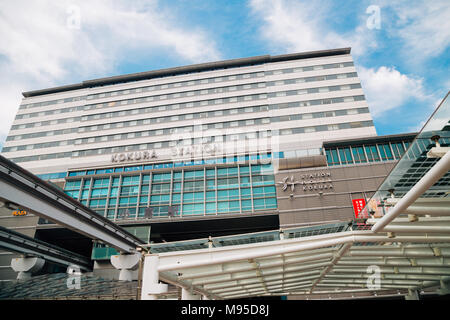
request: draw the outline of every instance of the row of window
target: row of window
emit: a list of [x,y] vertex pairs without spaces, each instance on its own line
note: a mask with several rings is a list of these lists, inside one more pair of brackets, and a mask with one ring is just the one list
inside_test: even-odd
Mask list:
[[345,103],[357,101],[364,101],[365,99],[364,95],[360,95],[358,96],[351,96],[331,98],[300,101],[285,103],[273,104],[269,105],[269,109],[272,110],[291,108],[302,107],[322,105],[334,104],[339,103]]
[[[142,165],[108,168],[72,171],[67,176],[83,176],[88,175],[117,173],[137,171],[156,169],[173,168],[187,166],[189,166],[219,164],[227,164],[241,162],[269,162],[273,155],[274,158],[284,158],[284,152],[270,153],[271,152],[254,155],[248,155],[225,157],[220,157],[207,159],[182,161],[176,162],[158,163]],[[223,168],[218,170],[220,176],[221,170],[229,168]],[[210,173],[207,169],[207,175]],[[174,180],[178,177],[174,176]],[[252,167],[255,168],[254,164]]]
[[[153,173],[152,178],[153,182],[178,181],[184,178],[186,180],[197,180],[206,177],[213,177],[217,175],[219,177],[229,176],[248,175],[251,173],[256,174],[267,173],[271,173],[273,168],[270,162],[266,164],[251,164],[229,167],[208,169],[204,168],[195,170],[173,171],[173,176],[171,172],[161,173]],[[153,169],[157,169],[156,164],[153,168],[151,164],[143,166],[132,166],[128,167],[130,170],[119,167],[104,169],[74,171],[69,173],[69,176],[83,176],[96,174],[115,173],[120,173],[134,171],[139,171]],[[226,162],[222,157],[223,162],[216,163],[235,163],[239,160],[244,161],[260,159],[269,159],[271,155],[270,153],[266,155],[238,156],[228,158]],[[125,185],[139,184],[139,174],[132,176],[123,176],[122,184]],[[81,186],[81,180],[68,180],[65,188],[76,189]],[[103,185],[110,178],[94,178],[94,184],[102,183]],[[150,181],[150,174],[142,174],[142,182],[146,182]],[[117,186],[119,181],[117,177],[112,177],[112,185]],[[85,180],[85,184],[91,179],[90,177]],[[165,168],[171,168],[174,166],[164,167]]]
[[[114,208],[104,207],[103,200],[98,207],[93,205],[89,206],[100,215],[105,216],[109,219],[114,221],[121,220],[157,218],[175,217],[197,215],[199,216],[204,215],[231,214],[248,213],[255,211],[268,210],[277,209],[277,204],[276,196],[271,198],[250,199],[246,200],[245,199],[237,200],[212,202],[175,205],[160,205],[154,206],[141,204],[137,206],[116,209]],[[147,214],[151,209],[151,215]]]
[[[222,142],[240,140],[262,138],[277,135],[284,135],[317,132],[366,127],[374,126],[372,121],[357,121],[355,122],[350,122],[337,124],[323,125],[305,127],[291,128],[276,130],[267,130],[255,132],[249,132],[225,136],[223,135],[213,136],[214,139],[206,140],[208,142]],[[162,142],[148,143],[116,147],[93,149],[74,151],[72,156],[82,156],[117,153],[130,151],[134,151],[172,147],[177,145],[177,141],[160,141]],[[199,138],[182,139],[179,144],[184,145],[193,145],[201,143],[205,143],[205,137]]]
[[89,100],[109,97],[119,95],[133,94],[148,91],[161,90],[173,88],[220,82],[237,80],[260,77],[267,75],[273,75],[298,72],[302,72],[318,70],[340,68],[349,67],[354,65],[353,62],[347,62],[343,63],[339,63],[293,68],[287,68],[279,70],[241,74],[217,77],[213,77],[201,79],[176,82],[159,85],[149,86],[108,92],[85,96],[73,97],[62,99],[26,104],[21,105],[19,109],[21,110],[50,105],[65,103],[76,101]]
[[[134,151],[172,147],[176,145],[177,141],[163,141],[161,142],[138,144],[124,146],[82,150],[70,152],[57,153],[11,158],[12,161],[16,162],[22,162],[73,157],[81,157],[95,155],[110,154],[130,151]],[[214,136],[214,142],[234,141],[238,140],[253,139],[260,137],[264,137],[278,135],[285,135],[318,132],[367,127],[373,126],[373,121],[357,121],[355,122],[351,122],[336,124],[324,125],[305,127],[291,128],[278,130],[235,134],[227,136]],[[204,142],[206,137],[191,139],[186,139],[182,140],[182,145],[191,145],[196,143],[194,142]]]
[[[167,135],[181,133],[187,133],[197,131],[205,131],[211,129],[238,128],[248,126],[269,124],[275,122],[312,119],[369,113],[369,108],[356,108],[354,109],[347,109],[332,111],[288,115],[269,118],[261,118],[242,120],[212,123],[195,126],[191,126],[177,127],[162,129],[140,131],[121,134],[104,135],[100,136],[78,139],[75,140],[74,144],[84,144],[118,140],[122,141],[128,139],[132,139],[140,137]],[[143,120],[134,120],[120,123],[116,123],[85,127],[86,132],[93,131],[104,130],[123,127],[138,126],[147,124],[145,119]],[[202,141],[206,143],[210,141]],[[51,142],[57,144],[59,142]],[[171,145],[174,146],[175,142]]]
[[[195,96],[196,94],[188,92],[189,93],[177,93],[169,95],[165,95],[145,97],[126,100],[121,100],[109,102],[101,104],[91,105],[86,105],[82,107],[82,110],[86,111],[106,107],[110,107],[155,101],[171,99],[178,98],[186,96]],[[186,103],[186,105],[192,104],[192,106],[203,106],[217,104],[228,103],[264,99],[268,96],[264,93],[265,94],[242,95],[221,99],[199,100],[192,102]],[[62,110],[82,111],[77,109],[80,107],[72,107],[70,108],[45,111],[33,113],[25,114],[20,114],[16,116],[16,120],[22,119],[26,119],[34,117],[40,117],[52,114],[62,113]],[[205,92],[201,94],[206,94],[209,92]],[[207,90],[200,90],[202,91],[209,91]],[[199,91],[198,95],[200,95],[200,91]],[[53,112],[58,111],[60,112]]]
[[[163,121],[178,121],[175,119],[182,119],[182,115],[178,116],[145,119],[146,123],[142,120],[136,120],[103,125],[99,125],[76,128],[65,129],[32,133],[13,136],[8,136],[7,141],[19,140],[64,134],[76,132],[83,132],[89,128],[93,130],[103,130],[116,127],[121,123],[125,126],[155,123]],[[299,107],[300,106],[308,106],[346,102],[359,101],[364,100],[364,96],[347,96],[349,97],[344,97],[325,99],[320,99],[294,102],[268,106],[270,110],[278,109]],[[248,107],[231,109],[222,111],[224,115],[246,112],[255,112],[264,111],[266,106],[256,106],[254,107]],[[201,117],[206,113],[202,112],[203,113],[190,114],[190,117],[195,118]],[[214,114],[221,115],[220,111],[214,111],[210,114]],[[41,124],[45,122],[52,122],[50,121],[43,121]],[[57,122],[60,120],[51,120]],[[17,125],[20,126],[27,126],[25,125]],[[186,120],[186,115],[184,115]]]
[[[233,114],[248,112],[252,112],[263,111],[261,110],[250,110],[252,109],[266,107],[268,106],[263,106],[261,107],[251,107],[222,110],[198,113],[183,114],[172,116],[154,118],[156,123],[158,122],[173,121],[168,119],[174,118],[177,120],[212,117]],[[157,111],[161,111],[160,107],[147,107],[149,108],[141,109],[124,110],[120,111],[101,113],[84,116],[80,119],[83,121],[95,120],[108,118],[125,116],[153,112]],[[315,78],[316,81],[323,80],[329,80],[335,76],[338,78],[347,77],[353,76],[356,77],[356,73],[344,73],[344,74],[321,76],[315,77],[301,78],[308,82]],[[289,83],[290,80],[285,80]],[[300,79],[293,79],[298,81]]]
[[[254,112],[267,111],[269,106],[266,105],[262,106],[253,106],[236,108],[230,109],[210,111],[191,113],[186,113],[169,116],[147,118],[151,121],[147,123],[157,123],[170,121],[191,120],[189,119],[209,118],[230,115]],[[138,114],[146,113],[145,110],[153,108],[147,108],[145,109],[135,109],[112,112],[91,115],[82,117],[82,121],[103,119],[116,117],[120,117]]]
[[324,93],[334,91],[339,91],[355,89],[361,88],[361,85],[358,83],[354,84],[338,85],[332,86],[328,86],[312,88],[294,90],[284,91],[272,92],[267,94],[268,98],[277,97],[283,97],[288,96],[308,94],[317,93]]
[[397,160],[401,158],[407,148],[409,147],[410,141],[406,141],[402,142],[389,142],[376,144],[356,146],[351,146],[332,148],[326,149],[327,162],[329,166],[352,164],[358,163],[377,162],[382,161]]
[[[219,111],[223,112],[224,116],[228,115],[251,112],[256,112],[265,111],[267,106],[269,110],[301,107],[349,102],[360,101],[364,100],[364,96],[351,96],[325,99],[321,99],[301,101],[263,106],[258,106],[238,108],[208,112],[192,113],[192,119],[202,118],[206,114],[209,116],[213,114],[220,116]],[[25,139],[57,135],[64,134],[68,134],[76,132],[82,132],[79,130],[86,130],[88,129],[70,128],[51,131],[44,131],[13,136],[8,136],[7,141],[21,140]],[[169,121],[177,118],[167,117],[162,117],[146,119],[147,122],[153,123]],[[92,128],[92,130],[103,130],[112,128],[110,124],[103,125],[99,125],[87,127],[81,127],[84,128]],[[137,120],[136,124],[134,121],[124,122],[125,127],[133,124],[138,125],[144,124],[144,120]],[[144,109],[134,109],[126,111],[119,111],[124,115],[132,114],[136,110],[141,111],[152,108],[148,108]],[[45,126],[50,125],[50,121],[44,121],[33,123]],[[52,120],[58,122],[65,119],[61,119],[57,120]],[[31,124],[27,124],[25,125],[17,125],[20,126],[27,126]],[[106,113],[105,115],[111,114],[111,117],[113,113]],[[77,117],[79,122],[80,118],[81,117]],[[183,115],[179,115],[180,119]],[[155,119],[162,119],[160,120],[153,120]]]
[[[245,107],[197,113],[190,113],[170,116],[150,118],[138,121],[135,125],[150,124],[172,121],[186,120],[212,117],[255,112],[266,111],[270,108],[267,105],[263,106],[257,106]],[[48,121],[36,122],[17,126],[25,126],[25,128],[30,128],[35,126],[41,126],[55,124],[60,124],[65,122],[65,120],[72,119],[75,121],[94,120],[125,116],[152,112],[153,109],[159,107],[149,107],[147,108],[126,110],[92,115],[87,116],[61,119]],[[122,123],[127,126],[133,123],[132,121],[128,122],[119,122],[96,126],[90,126],[70,129],[38,132],[13,136],[8,137],[7,141],[20,140],[29,138],[33,138],[47,136],[77,132],[83,132],[87,130],[98,130],[116,128],[117,124]]]
[[66,177],[67,176],[67,172],[60,172],[56,173],[52,173],[42,174],[35,175],[38,177],[43,180],[61,179]]
[[[147,130],[122,134],[106,135],[73,140],[66,140],[42,143],[8,147],[3,148],[3,152],[11,152],[61,146],[109,141],[130,139],[140,137],[163,135],[194,131],[194,126],[187,126],[183,127],[176,127],[168,129]],[[297,120],[302,120],[327,117],[341,116],[365,113],[369,113],[368,108],[356,108],[354,109],[347,109],[331,111],[310,113],[289,115],[277,117],[242,120],[205,124],[198,128],[200,130],[217,129],[239,127],[266,124],[274,122]],[[135,120],[99,125],[80,127],[78,132],[84,132],[104,130],[125,127],[146,125],[157,122],[168,121],[184,120],[183,115],[179,116],[165,117],[149,119]],[[254,107],[239,108],[241,112],[254,112],[267,110],[269,106],[258,106]],[[237,109],[231,109],[227,110],[213,111],[206,113],[217,116],[222,115],[234,114],[230,111]],[[196,113],[196,118],[202,116],[203,113]],[[27,136],[31,134],[24,134],[23,136]]]
[[[212,89],[208,89],[191,92],[175,93],[171,94],[145,97],[102,103],[101,104],[89,105],[84,106],[84,110],[90,110],[125,105],[137,104],[147,102],[166,100],[184,97],[185,96],[192,96],[204,94],[217,93],[219,88]],[[171,104],[172,109],[180,109],[205,106],[231,103],[265,99],[268,97],[273,97],[278,96],[279,92],[275,93],[271,93],[267,94],[265,93],[249,95],[244,95],[213,99],[192,101],[183,103]],[[354,89],[352,88],[336,89],[335,86],[331,86],[330,89],[323,89],[328,87],[301,89],[303,90],[293,90],[287,91],[285,95],[293,95],[297,94],[299,95],[311,93],[318,93],[320,88],[321,92],[326,92],[338,90],[343,90]],[[167,106],[158,106],[158,111],[169,110]],[[354,84],[357,89],[359,84]],[[230,90],[225,92],[231,92]]]
[[[95,120],[116,117],[138,114],[150,112],[154,112],[153,108],[159,111],[162,110],[157,107],[143,109],[121,110],[123,111],[110,112],[88,115],[81,118],[82,121]],[[207,112],[203,112],[198,118],[219,116],[226,115],[228,111],[230,114],[248,112],[254,112],[260,110],[254,110],[252,111],[248,109],[257,107],[248,107],[246,108],[240,108],[225,110],[220,110]],[[155,118],[157,122],[166,121],[171,118],[175,117],[176,120],[191,119],[195,118],[200,113],[192,113],[188,114],[184,114],[172,116]],[[323,92],[332,91],[337,88],[335,85],[330,87],[326,87],[318,88],[318,92]],[[354,85],[340,86],[340,89],[336,90],[343,90],[347,89],[360,88],[360,85]],[[329,80],[330,74],[329,76],[311,77],[310,78],[318,79],[325,78],[324,80]],[[288,95],[292,93],[289,91],[284,94]],[[354,73],[349,74],[343,74],[344,76],[349,75],[353,75]],[[314,93],[316,90],[310,90],[312,91],[307,93]],[[282,80],[289,83],[290,80]],[[308,78],[300,78],[303,79],[310,79]],[[292,80],[298,80],[297,78]]]
[[318,76],[306,77],[290,79],[281,80],[273,81],[266,82],[266,86],[274,86],[287,85],[303,83],[308,82],[312,82],[329,80],[333,80],[349,78],[353,78],[357,77],[357,73],[356,72],[352,72],[350,73],[346,73],[334,74]]
[[[265,94],[261,94],[247,95],[225,98],[198,101],[194,102],[186,103],[186,107],[190,107],[212,105],[257,100],[274,97],[278,97],[318,93],[324,93],[332,91],[341,91],[361,88],[360,83],[353,84],[332,86],[319,87],[296,90],[282,91]],[[75,121],[74,119],[80,119],[80,117],[71,117],[73,118],[49,120],[49,125],[58,124]],[[29,117],[26,115],[39,116],[44,116],[51,113],[53,111],[44,111],[38,113],[18,115],[17,114],[16,119],[23,119]],[[36,122],[32,124],[14,125],[12,126],[12,130],[23,128],[37,126],[42,126],[42,123],[36,126]],[[114,106],[120,101],[107,103],[110,107]],[[159,106],[155,108],[162,112],[164,106]],[[131,111],[132,114],[138,114],[140,109],[134,109],[137,111]],[[95,120],[102,117],[99,115],[93,115]],[[189,118],[193,118],[193,114],[189,114]],[[146,98],[133,99],[136,100],[141,100]],[[143,101],[137,101],[136,103],[145,102]],[[76,107],[68,108],[69,109],[76,109]],[[185,119],[188,115],[184,115]],[[128,101],[127,99],[122,101]]]
[[126,186],[123,184],[120,188],[116,187],[108,188],[108,185],[104,188],[94,186],[86,189],[75,189],[71,186],[66,187],[65,191],[73,198],[83,200],[89,199],[110,198],[109,204],[116,204],[116,198],[120,195],[119,204],[126,204],[130,201],[137,202],[134,198],[139,198],[140,203],[147,203],[150,198],[150,204],[169,204],[171,194],[172,196],[172,202],[179,203],[183,198],[183,202],[202,202],[206,199],[212,201],[217,199],[220,200],[239,199],[242,195],[243,198],[249,198],[252,190],[256,196],[275,196],[274,180],[273,175],[264,175],[262,176],[252,176],[252,180],[250,184],[250,177],[241,177],[240,185],[237,178],[221,178],[187,182],[181,183],[174,182],[171,187],[171,183],[162,183],[142,184],[139,188],[139,180],[135,186]]
[[[297,72],[314,71],[319,70],[348,67],[353,66],[353,62],[347,62],[345,63],[341,63],[321,65],[306,67],[291,68],[262,72],[258,72],[225,76],[215,77],[177,82],[142,87],[131,89],[127,89],[102,93],[87,96],[87,100],[105,98],[120,95],[125,95],[145,92],[150,91],[163,90],[167,89],[185,87],[204,84],[216,83],[228,81],[240,80],[261,77],[268,75],[273,75]],[[306,80],[303,82],[317,81],[321,80],[313,80],[314,77],[299,78]],[[332,77],[329,79],[340,79],[336,78]]]
[[144,208],[151,206],[153,213],[157,216],[161,213],[167,213],[166,206],[177,206],[177,214],[187,215],[192,214],[212,214],[276,208],[276,192],[272,164],[264,165],[241,165],[232,167],[177,171],[129,176],[112,176],[105,178],[86,178],[66,181],[65,192],[101,214],[105,214],[109,218],[127,218]]

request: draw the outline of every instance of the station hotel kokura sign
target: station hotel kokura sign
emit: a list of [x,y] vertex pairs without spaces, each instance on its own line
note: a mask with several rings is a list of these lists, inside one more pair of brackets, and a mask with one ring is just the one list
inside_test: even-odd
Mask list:
[[291,192],[294,192],[296,185],[300,185],[303,191],[324,190],[329,189],[333,189],[333,186],[331,178],[331,172],[319,172],[304,174],[300,175],[300,180],[295,180],[293,176],[286,176],[282,181],[276,183],[282,186],[282,190],[285,191],[289,188],[291,189]]
[[137,161],[148,160],[153,159],[157,157],[155,152],[154,150],[151,150],[147,151],[140,151],[123,153],[113,154],[111,157],[111,162],[118,162],[133,161]]

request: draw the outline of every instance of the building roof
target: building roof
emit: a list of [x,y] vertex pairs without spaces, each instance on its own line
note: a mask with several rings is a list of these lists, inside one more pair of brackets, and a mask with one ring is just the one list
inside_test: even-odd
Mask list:
[[136,81],[169,76],[198,72],[238,67],[242,67],[260,64],[274,62],[295,60],[337,55],[350,54],[351,48],[341,48],[337,49],[325,50],[279,55],[274,56],[266,55],[235,59],[204,63],[178,67],[168,68],[150,71],[129,74],[88,80],[75,84],[60,86],[51,88],[22,92],[23,96],[27,98],[30,97],[62,92],[93,87]]
[[361,137],[349,139],[343,139],[324,141],[322,145],[326,148],[341,146],[356,145],[360,144],[377,143],[395,142],[400,141],[408,140],[413,141],[416,136],[419,133],[415,132],[413,133],[406,133],[387,135],[379,136],[375,136]]

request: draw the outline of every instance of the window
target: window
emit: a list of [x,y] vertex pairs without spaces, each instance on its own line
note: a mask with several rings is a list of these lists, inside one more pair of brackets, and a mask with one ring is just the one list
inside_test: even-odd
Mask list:
[[371,145],[373,146],[365,146],[365,149],[368,159],[369,162],[374,162],[380,161],[379,155],[378,154],[377,149],[375,145]]
[[326,153],[327,161],[330,166],[334,165],[338,165],[340,164],[337,149],[329,149],[325,151],[327,152]]
[[384,144],[378,145],[378,149],[380,153],[381,157],[381,159],[385,161],[388,160],[393,160],[394,158],[389,145],[387,142],[386,144]]
[[347,148],[339,148],[339,152],[340,158],[342,164],[349,164],[353,163],[352,156],[351,152],[349,147],[345,147]]
[[392,148],[396,159],[400,159],[403,154],[405,151],[405,150],[402,143],[400,142],[396,143],[391,143]]
[[367,160],[365,156],[364,150],[362,146],[358,147],[352,147],[353,155],[355,163],[362,163],[367,162]]

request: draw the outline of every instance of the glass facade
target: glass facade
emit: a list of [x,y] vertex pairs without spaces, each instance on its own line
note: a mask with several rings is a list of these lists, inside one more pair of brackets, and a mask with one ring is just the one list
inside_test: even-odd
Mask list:
[[89,172],[93,175],[97,172],[88,170],[70,174],[65,186],[65,192],[101,215],[113,220],[153,218],[175,216],[192,216],[248,213],[273,209],[277,209],[276,191],[272,163],[267,164],[238,164],[226,167],[204,167],[200,169],[185,169],[165,171],[142,171],[143,166],[136,166],[141,171],[126,171],[122,166],[118,172],[112,169],[99,169],[103,174],[111,173],[106,176],[88,176]]
[[325,152],[327,160],[328,166],[349,165],[363,163],[381,162],[388,161],[399,160],[408,148],[413,138],[409,140],[399,141],[389,141],[377,143],[357,144],[353,145],[330,147],[325,147]]

